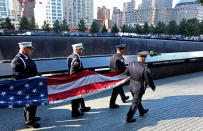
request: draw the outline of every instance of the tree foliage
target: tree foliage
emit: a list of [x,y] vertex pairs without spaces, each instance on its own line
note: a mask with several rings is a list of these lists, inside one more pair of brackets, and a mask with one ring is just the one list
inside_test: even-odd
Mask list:
[[150,28],[147,22],[145,22],[143,28],[143,32],[142,30],[143,34],[149,34],[150,32]]
[[69,24],[68,26],[66,20],[63,20],[61,27],[61,30],[64,31],[70,31],[69,26]]
[[123,33],[128,32],[129,32],[128,27],[128,25],[124,25],[126,24],[122,25],[121,30]]
[[187,20],[187,36],[194,36],[199,35],[199,21],[195,18]]
[[203,34],[203,21],[201,21],[199,25],[199,34]]
[[104,25],[102,29],[102,33],[108,32],[108,31],[105,24]]
[[188,31],[187,20],[186,19],[182,19],[179,25],[179,34],[182,35],[187,36],[188,35]]
[[118,33],[119,31],[119,30],[116,24],[113,24],[115,25],[111,28],[111,32],[114,33]]
[[33,16],[30,22],[30,28],[29,29],[33,30],[37,29],[37,26],[35,22],[35,18]]
[[135,33],[140,34],[142,34],[142,25],[141,27],[138,23],[135,28]]
[[159,21],[157,25],[156,26],[155,32],[158,34],[162,34],[166,33],[166,24],[163,22]]
[[202,5],[203,5],[203,0],[196,0],[196,2]]
[[82,18],[78,24],[78,30],[84,32],[87,30],[86,24],[84,20]]
[[53,25],[54,26],[53,30],[58,34],[61,30],[62,32],[60,22],[57,20],[56,20]]
[[12,25],[11,20],[8,16],[6,19],[1,19],[1,23],[0,21],[1,24],[0,25],[2,29],[13,30],[15,29],[13,23]]
[[45,20],[42,26],[42,28],[43,30],[48,32],[49,30],[50,32],[49,24],[45,23],[47,22]]
[[149,31],[151,34],[155,34],[156,32],[155,33],[155,29],[154,25],[151,24],[150,28],[149,26]]
[[178,26],[176,22],[177,21],[172,20],[172,22],[171,20],[167,26],[167,34],[172,35],[178,34]]
[[100,29],[100,28],[99,24],[95,21],[93,21],[91,27],[90,32],[93,33],[98,33]]
[[23,16],[20,21],[20,25],[19,29],[22,31],[23,30],[29,30],[30,28],[30,24],[28,20],[25,16]]

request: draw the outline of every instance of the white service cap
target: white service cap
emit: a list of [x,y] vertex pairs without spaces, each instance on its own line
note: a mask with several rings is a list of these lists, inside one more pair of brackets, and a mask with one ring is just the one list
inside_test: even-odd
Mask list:
[[84,49],[83,46],[83,44],[81,43],[76,44],[72,45],[73,49],[73,50]]
[[32,43],[33,42],[20,42],[18,43],[20,48],[33,48]]

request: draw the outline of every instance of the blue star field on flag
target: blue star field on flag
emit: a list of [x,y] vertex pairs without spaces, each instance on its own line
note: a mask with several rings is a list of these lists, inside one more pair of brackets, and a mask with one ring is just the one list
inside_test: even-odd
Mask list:
[[33,106],[44,105],[49,104],[47,87],[47,83],[46,78],[42,77],[36,77],[32,78],[20,80],[12,81],[6,81],[0,82],[0,108],[9,108],[26,107]]

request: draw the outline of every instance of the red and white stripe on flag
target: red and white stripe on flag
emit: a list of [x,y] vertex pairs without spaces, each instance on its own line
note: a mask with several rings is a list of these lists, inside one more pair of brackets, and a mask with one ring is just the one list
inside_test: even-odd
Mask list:
[[52,77],[47,78],[48,90],[48,96],[50,103],[51,104],[63,102],[84,97],[98,93],[118,86],[123,84],[129,80],[129,77],[119,71],[102,74],[95,72],[86,70],[77,74],[69,75],[68,76]]

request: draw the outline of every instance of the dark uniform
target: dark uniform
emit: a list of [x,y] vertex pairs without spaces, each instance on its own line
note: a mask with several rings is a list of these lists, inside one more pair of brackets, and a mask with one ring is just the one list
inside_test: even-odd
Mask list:
[[[125,65],[125,61],[122,55],[123,54],[117,53],[115,54],[111,57],[110,64],[110,71],[114,71],[118,70],[122,72],[124,72],[126,68]],[[130,97],[126,97],[123,90],[122,86],[117,86],[119,87],[113,88],[112,94],[110,100],[110,108],[115,108],[119,106],[115,104],[116,99],[119,93],[120,95],[122,100],[125,104],[125,101]],[[125,48],[125,45],[122,44],[115,47],[122,49]]]
[[[129,88],[131,92],[133,97],[132,104],[127,114],[126,122],[131,122],[133,120],[133,116],[137,109],[138,108],[140,115],[141,116],[143,116],[147,111],[148,113],[148,108],[146,111],[143,107],[141,101],[142,101],[142,97],[145,92],[147,84],[153,89],[151,90],[155,90],[156,87],[155,86],[152,79],[151,79],[150,75],[150,71],[148,67],[142,62],[131,62],[126,69],[126,74],[130,76],[131,76]],[[134,120],[135,122],[135,119]]]
[[[80,62],[80,58],[79,55],[73,53],[73,54],[70,55],[67,60],[69,74],[72,75],[70,74],[75,74],[80,72],[83,71],[83,66],[81,60]],[[80,111],[85,112],[90,110],[90,108],[89,107],[85,107],[85,103],[83,98],[79,98],[81,99],[76,99],[71,101],[72,105],[72,116],[75,117],[79,116],[81,115]]]
[[[37,75],[38,75],[37,67],[36,66],[33,60],[30,58],[20,53],[18,53],[12,61],[11,63],[11,67],[12,73],[14,76],[16,80],[23,79],[36,76]],[[35,118],[37,107],[38,106],[32,106],[28,107],[24,107],[25,124],[31,124],[35,122],[36,122],[36,116]],[[38,117],[37,119],[39,119]]]

